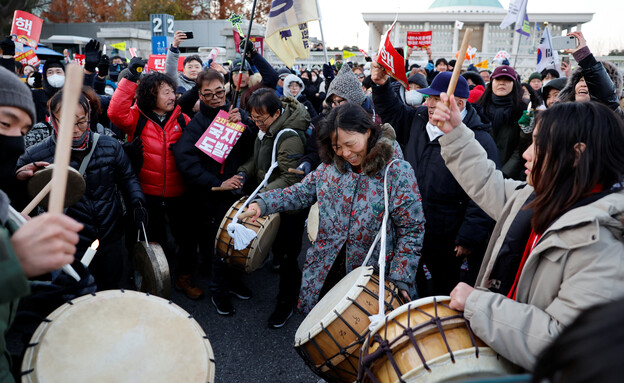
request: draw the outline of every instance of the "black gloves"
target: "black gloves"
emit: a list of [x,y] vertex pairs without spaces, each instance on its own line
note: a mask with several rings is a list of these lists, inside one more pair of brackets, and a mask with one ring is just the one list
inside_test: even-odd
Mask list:
[[100,44],[96,39],[92,39],[85,45],[85,62],[84,69],[89,72],[95,72],[96,67],[100,61],[102,54],[100,48]]
[[146,64],[146,61],[144,60],[140,57],[135,57],[131,59],[129,66],[130,75],[126,78],[129,78],[127,79],[134,82],[138,81],[138,80],[140,76],[143,72],[143,68]]
[[309,174],[311,170],[311,166],[310,162],[306,161],[303,161],[296,169],[301,171],[305,174],[301,175],[301,178],[303,178]]
[[2,55],[13,56],[15,56],[15,45],[13,41],[9,35],[5,39],[0,42],[0,49],[2,49]]
[[255,48],[253,43],[247,39],[242,39],[240,42],[240,47],[239,45],[241,55],[244,54],[245,50],[245,44],[247,47],[247,57],[250,58],[254,56],[257,52]]
[[37,71],[32,74],[32,76],[34,79],[33,88],[37,89],[42,87],[42,74],[39,72]]
[[139,201],[138,203],[134,205],[134,222],[135,226],[138,230],[142,230],[142,228],[147,226],[148,222],[148,215],[147,211],[143,206],[141,202]]
[[99,62],[97,66],[98,70],[98,76],[102,77],[106,77],[107,76],[109,72],[110,60],[108,56],[106,55],[102,55]]
[[330,83],[334,78],[335,77],[333,67],[328,64],[323,64],[323,75],[327,83]]

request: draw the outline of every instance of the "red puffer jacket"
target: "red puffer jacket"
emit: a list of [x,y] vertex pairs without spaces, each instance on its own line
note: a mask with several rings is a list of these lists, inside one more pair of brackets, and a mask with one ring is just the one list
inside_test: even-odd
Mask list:
[[[171,145],[177,142],[183,132],[177,120],[182,111],[177,105],[163,128],[151,118],[147,117],[147,122],[141,134],[144,162],[138,177],[144,193],[148,195],[167,197],[174,197],[182,195],[186,189],[183,179],[176,166]],[[128,135],[128,141],[134,140],[134,134],[140,114],[149,115],[140,110],[133,102],[137,87],[137,83],[122,78],[110,102],[108,112],[109,120]],[[183,115],[187,125],[190,120],[189,116]]]

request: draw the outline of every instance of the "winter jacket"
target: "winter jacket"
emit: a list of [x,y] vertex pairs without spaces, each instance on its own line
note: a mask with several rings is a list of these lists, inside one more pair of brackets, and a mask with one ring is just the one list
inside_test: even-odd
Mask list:
[[165,64],[165,72],[177,85],[177,87],[182,87],[187,91],[193,88],[197,83],[193,80],[188,78],[181,73],[178,72],[178,64],[180,52],[178,48],[170,47],[167,52]]
[[245,111],[240,110],[243,124],[247,126],[223,164],[220,164],[195,146],[197,142],[212,122],[220,110],[228,111],[230,106],[226,104],[218,108],[212,108],[200,102],[200,112],[195,115],[174,147],[174,155],[178,168],[190,187],[201,189],[205,192],[209,192],[212,187],[220,186],[222,182],[235,175],[238,167],[248,160],[253,152],[254,141],[257,134],[257,128],[251,124]]
[[262,182],[270,166],[274,140],[278,133],[284,129],[293,129],[297,133],[287,132],[283,133],[277,146],[277,153],[276,158],[279,164],[273,171],[267,185],[262,190],[268,190],[287,187],[299,181],[297,174],[288,172],[288,168],[297,168],[299,160],[304,153],[305,133],[310,123],[309,115],[303,105],[290,97],[283,97],[282,102],[282,111],[280,116],[269,128],[262,140],[256,137],[253,156],[237,170],[240,172],[244,172],[252,183],[258,185]]
[[30,293],[30,288],[28,282],[10,242],[10,237],[17,228],[17,224],[8,219],[8,211],[9,201],[7,196],[0,190],[0,383],[13,383],[14,381],[11,372],[11,360],[6,345],[5,336],[15,317],[19,298],[26,296]]
[[63,63],[56,60],[48,60],[44,65],[42,75],[42,89],[32,89],[33,100],[35,104],[36,112],[36,121],[33,121],[33,123],[38,122],[45,122],[48,112],[48,102],[53,95],[62,88],[58,88],[52,87],[49,83],[47,79],[47,71],[51,62],[59,63],[64,70],[65,68]]
[[[176,165],[171,147],[182,135],[182,128],[177,120],[181,113],[180,107],[176,106],[174,110],[168,114],[163,124],[152,111],[141,111],[137,105],[133,105],[134,96],[136,92],[137,84],[127,79],[121,79],[109,105],[108,114],[111,122],[127,134],[129,143],[134,139],[134,133],[141,113],[147,118],[147,122],[141,134],[144,162],[138,176],[144,193],[148,195],[164,197],[176,197],[182,195],[185,190],[185,185]],[[187,125],[190,120],[187,116],[183,115]]]
[[[283,82],[284,86],[284,90],[283,91],[285,96],[292,97],[296,99],[304,106],[310,115],[310,119],[314,119],[318,114],[310,101],[308,101],[304,93],[305,87],[303,80],[297,76],[291,74],[286,77]],[[293,82],[297,82],[301,87],[298,94],[292,94],[288,86]]]
[[[341,249],[346,246],[346,263],[347,273],[361,266],[374,239],[380,229],[384,213],[384,175],[389,162],[396,158],[400,160],[392,165],[388,171],[389,207],[386,252],[388,278],[399,283],[415,297],[414,280],[423,240],[424,218],[418,187],[411,167],[394,148],[395,135],[393,129],[386,123],[382,136],[364,159],[361,166],[361,173],[354,172],[350,165],[341,157],[335,156],[332,164],[322,164],[300,182],[288,188],[273,190],[259,195],[258,200],[263,214],[308,207],[318,201],[319,207],[319,225],[317,239],[307,252],[299,298],[299,309],[305,313],[309,312],[317,302],[325,280]],[[368,264],[376,264],[380,251],[378,246]]]
[[[85,193],[77,203],[67,209],[66,214],[84,224],[84,229],[79,233],[80,241],[78,248],[84,250],[96,239],[105,243],[120,239],[123,233],[123,208],[117,192],[118,188],[123,192],[128,208],[139,203],[145,204],[145,198],[129,160],[122,147],[116,139],[106,136],[100,136],[84,175],[86,186]],[[28,148],[18,161],[17,168],[21,167],[29,163],[40,161],[54,162],[54,157],[56,145],[56,136],[51,136],[41,142]],[[72,150],[70,164],[73,169],[79,170],[83,158],[91,149],[93,141],[93,134],[85,152]]]
[[[386,82],[383,86],[373,86],[373,100],[383,121],[395,127],[397,134],[397,140],[403,147],[406,160],[411,164],[415,172],[423,202],[423,207],[426,219],[425,229],[425,246],[423,253],[435,253],[441,249],[454,249],[456,244],[473,250],[486,242],[494,222],[470,199],[448,170],[440,153],[439,137],[431,141],[426,129],[428,119],[428,109],[425,105],[415,109],[404,104],[397,97],[390,84]],[[467,103],[466,108],[467,113],[463,120],[474,132],[478,141],[486,150],[489,158],[498,163],[498,155],[495,143],[489,133],[489,125],[483,123],[471,104]],[[423,259],[425,265],[429,259]]]
[[570,210],[553,222],[540,238],[528,257],[518,282],[516,301],[488,290],[490,274],[513,221],[529,196],[534,192],[533,188],[520,182],[506,179],[486,157],[484,150],[475,142],[473,133],[462,125],[440,139],[442,154],[449,169],[469,195],[497,222],[478,277],[475,291],[468,296],[464,313],[476,335],[507,359],[529,370],[533,368],[536,358],[580,312],[596,304],[612,301],[624,295],[624,263],[622,259],[624,252],[623,233],[624,191],[615,192],[587,205]]

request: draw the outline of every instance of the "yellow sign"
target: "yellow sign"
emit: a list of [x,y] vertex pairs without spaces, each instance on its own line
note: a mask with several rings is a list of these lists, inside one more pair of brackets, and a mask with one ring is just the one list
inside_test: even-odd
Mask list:
[[121,42],[121,43],[110,44],[111,47],[120,50],[125,51],[126,49],[126,44],[125,42]]
[[351,52],[349,52],[345,50],[343,50],[343,59],[345,59],[356,56],[356,54]]

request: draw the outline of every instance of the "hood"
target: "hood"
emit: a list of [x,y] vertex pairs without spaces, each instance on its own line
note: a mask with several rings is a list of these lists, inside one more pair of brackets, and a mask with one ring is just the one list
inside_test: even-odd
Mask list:
[[[388,162],[395,158],[403,159],[403,157],[399,147],[396,144],[396,135],[394,130],[390,124],[386,123],[382,125],[382,134],[374,146],[366,156],[362,162],[361,167],[363,173],[370,177],[374,176],[384,168]],[[335,154],[334,155],[334,163],[339,172],[345,173],[347,168],[348,164],[343,158]]]
[[[284,96],[288,96],[291,97],[296,98],[302,93],[305,88],[305,86],[303,80],[297,76],[293,74],[290,74],[284,79],[283,84],[283,92]],[[288,89],[289,85],[293,82],[298,82],[301,87],[301,88],[297,94],[291,94],[289,87]]]
[[50,85],[47,80],[47,76],[46,74],[48,69],[52,66],[56,67],[60,66],[65,73],[65,66],[62,61],[51,59],[53,60],[47,60],[44,64],[43,68],[42,81],[42,86],[46,94],[51,98],[56,92],[62,88],[55,88]]
[[[558,97],[560,101],[575,101],[575,87],[582,77],[583,77],[582,68],[578,67],[568,79],[566,84],[559,94]],[[623,80],[622,75],[617,67],[609,61],[597,60],[602,64],[613,83],[614,84],[618,100],[622,97]]]
[[282,103],[282,114],[270,127],[268,133],[275,136],[280,130],[287,128],[302,132],[304,135],[310,124],[311,120],[309,114],[304,106],[292,97],[284,97],[281,99]]
[[362,85],[357,78],[348,65],[343,65],[333,81],[331,83],[327,92],[326,100],[333,95],[336,95],[356,104],[361,105],[365,100],[366,96],[362,88]]

